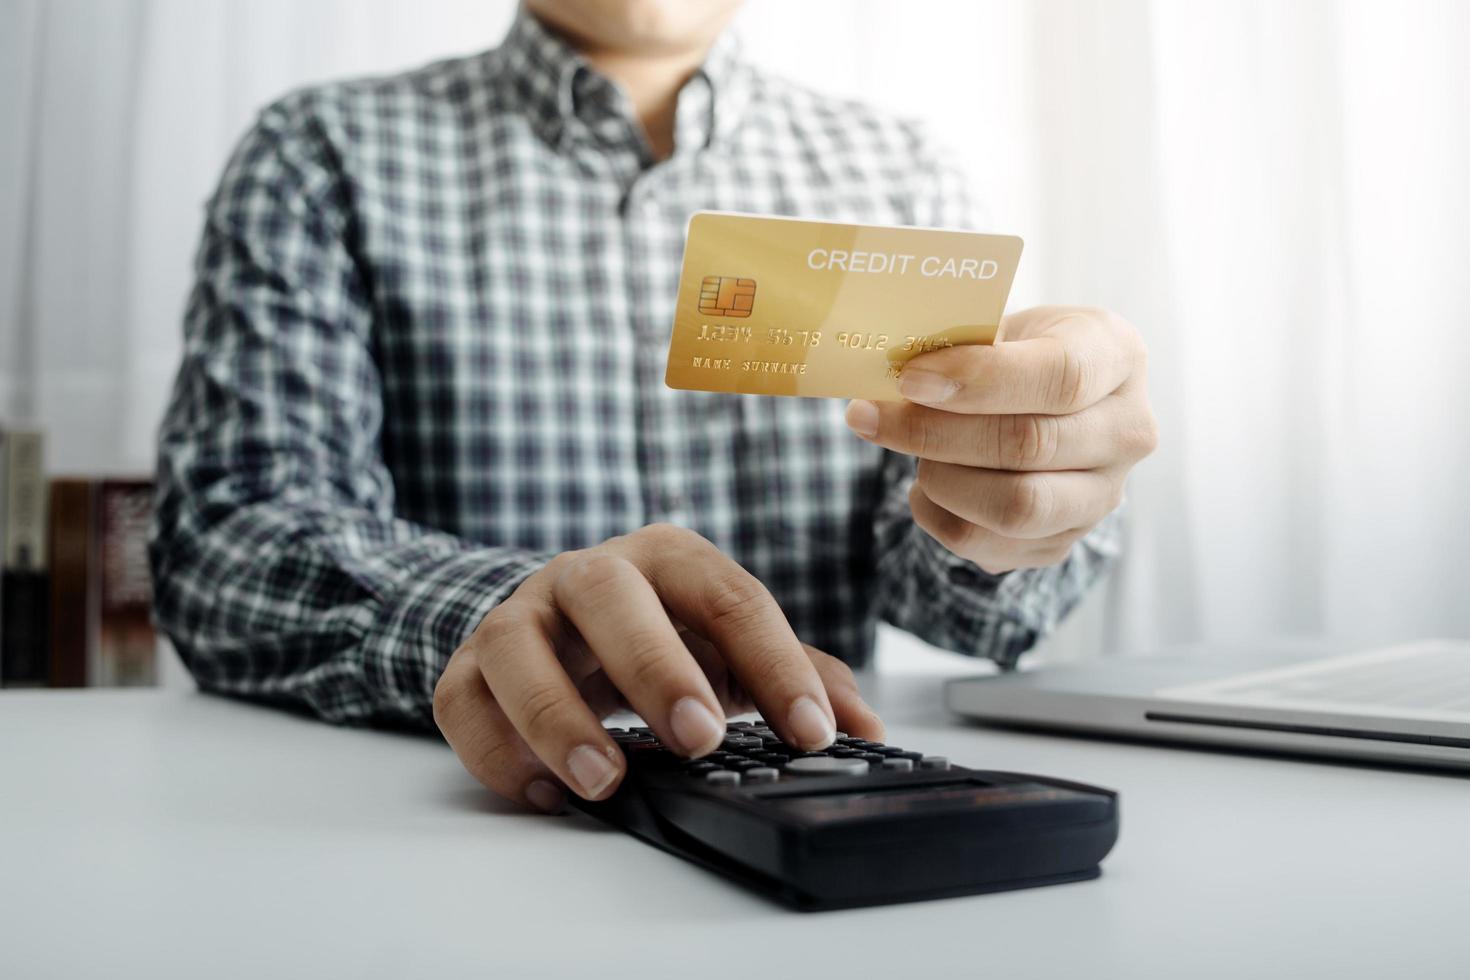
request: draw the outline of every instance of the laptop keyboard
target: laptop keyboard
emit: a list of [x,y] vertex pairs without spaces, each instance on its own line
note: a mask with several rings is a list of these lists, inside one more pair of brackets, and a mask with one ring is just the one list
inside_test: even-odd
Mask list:
[[1305,665],[1241,675],[1161,693],[1169,696],[1277,706],[1300,705],[1359,707],[1383,711],[1396,709],[1458,715],[1470,722],[1470,644],[1432,641],[1393,648],[1324,659]]

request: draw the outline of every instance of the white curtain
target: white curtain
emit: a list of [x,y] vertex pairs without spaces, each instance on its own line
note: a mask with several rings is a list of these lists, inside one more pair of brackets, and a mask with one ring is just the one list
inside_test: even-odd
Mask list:
[[[1286,634],[1323,635],[1361,644],[1425,634],[1470,635],[1470,397],[1463,384],[1470,358],[1470,5],[1456,0],[1153,2],[1146,0],[753,2],[737,24],[753,59],[799,81],[926,119],[970,171],[989,227],[1027,238],[1013,307],[1044,300],[1109,305],[1137,322],[1152,346],[1151,380],[1165,444],[1132,480],[1127,564],[1051,646],[1054,656]],[[348,74],[389,71],[495,44],[514,10],[509,0],[5,0],[0,15],[0,419],[41,421],[50,431],[54,471],[145,470],[177,351],[179,322],[202,204],[234,142],[259,106],[292,86]]]

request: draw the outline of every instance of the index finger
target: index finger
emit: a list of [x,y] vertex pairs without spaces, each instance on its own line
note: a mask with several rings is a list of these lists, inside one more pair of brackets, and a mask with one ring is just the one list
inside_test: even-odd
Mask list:
[[808,750],[824,748],[834,741],[836,729],[833,711],[821,678],[773,597],[760,581],[708,542],[692,545],[684,538],[671,535],[668,548],[660,549],[657,560],[630,556],[646,575],[670,612],[680,621],[713,643],[769,723],[786,742]]
[[961,345],[919,355],[906,362],[899,376],[900,393],[908,400],[953,412],[971,414],[1020,414],[1067,415],[1083,410],[1120,388],[1132,371],[1133,350],[1100,319],[1076,315],[1059,322],[1041,336],[986,345]]

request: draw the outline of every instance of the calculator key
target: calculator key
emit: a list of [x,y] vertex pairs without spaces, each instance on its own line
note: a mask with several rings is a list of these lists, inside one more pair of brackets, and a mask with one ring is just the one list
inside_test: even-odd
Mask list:
[[891,746],[885,746],[872,750],[888,757],[902,757],[906,755],[906,751],[900,748]]
[[757,737],[736,736],[732,735],[725,738],[723,745],[726,750],[730,751],[758,749],[763,748],[764,742]]
[[836,731],[834,738],[835,740],[839,740],[847,738],[848,734],[844,732],[840,731]]
[[741,777],[739,773],[726,770],[717,770],[706,774],[705,779],[709,785],[732,787],[741,784]]
[[896,758],[905,758],[911,760],[917,765],[923,757],[923,754],[919,752],[909,751],[905,751],[893,756]]
[[735,721],[727,723],[727,731],[732,732],[737,732],[751,727],[752,723],[748,721]]
[[609,727],[604,730],[611,735],[619,733],[624,733],[625,729],[618,727]]
[[650,735],[654,732],[652,728],[645,726],[635,726],[628,729],[629,732],[640,734]]
[[733,760],[726,763],[725,768],[733,771],[740,772],[762,767],[762,763],[754,760],[746,759],[740,760]]
[[847,747],[856,748],[861,748],[866,744],[866,740],[860,738],[850,737],[841,737],[835,740],[837,744]]
[[863,754],[860,750],[849,748],[835,748],[827,754],[837,758],[849,758],[858,757]]
[[643,749],[648,748],[663,748],[662,744],[657,739],[645,736],[632,739],[623,740],[620,744],[625,748]]
[[872,765],[878,766],[887,758],[880,754],[872,752],[862,754],[859,758]]
[[780,777],[777,769],[770,767],[758,767],[750,769],[743,773],[743,778],[746,783],[764,783],[775,782]]
[[886,747],[884,743],[867,740],[860,740],[856,743],[856,747],[865,749],[869,751],[877,751]]
[[945,757],[937,756],[923,756],[918,762],[919,769],[928,770],[947,770],[950,766],[949,760]]
[[789,773],[808,776],[845,775],[862,775],[868,773],[868,764],[859,759],[844,759],[827,756],[814,755],[795,759],[787,763],[784,768]]
[[913,760],[906,758],[896,758],[891,757],[883,759],[882,768],[885,771],[908,772],[913,770],[914,766]]
[[790,758],[789,754],[776,752],[763,752],[757,753],[752,757],[776,766],[782,765],[787,762]]
[[713,763],[701,761],[689,765],[685,767],[685,772],[690,775],[698,776],[702,776],[715,771],[719,771],[721,767]]

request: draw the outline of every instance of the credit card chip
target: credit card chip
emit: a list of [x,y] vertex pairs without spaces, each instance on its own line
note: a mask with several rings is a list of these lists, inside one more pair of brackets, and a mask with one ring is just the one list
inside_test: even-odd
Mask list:
[[751,316],[756,289],[755,279],[723,276],[705,276],[702,281],[698,305],[699,311],[707,315],[740,318]]

